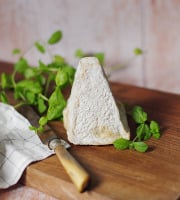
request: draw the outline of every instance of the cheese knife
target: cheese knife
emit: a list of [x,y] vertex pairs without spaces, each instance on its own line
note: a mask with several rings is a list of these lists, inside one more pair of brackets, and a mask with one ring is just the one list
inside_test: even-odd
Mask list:
[[[71,145],[64,140],[58,137],[57,136],[51,128],[47,125],[44,128],[44,129],[43,133],[37,133],[43,144],[48,145],[49,149],[54,150],[55,153],[64,168],[74,184],[79,192],[83,192],[87,186],[89,182],[90,178],[90,176],[88,173],[79,163],[67,150],[70,146]],[[24,117],[28,119],[32,126],[38,127],[39,125],[39,120],[40,118],[33,108],[30,106],[26,105],[19,108],[18,107],[18,112],[22,114]]]

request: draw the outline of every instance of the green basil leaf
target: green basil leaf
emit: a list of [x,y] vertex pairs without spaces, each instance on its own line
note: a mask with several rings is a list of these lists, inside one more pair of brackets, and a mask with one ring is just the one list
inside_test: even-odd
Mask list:
[[104,65],[104,60],[105,56],[104,53],[95,53],[95,56],[99,61],[101,65]]
[[14,98],[17,99],[23,99],[21,100],[26,101],[26,97],[25,97],[21,88],[15,87],[14,92]]
[[21,50],[17,48],[16,48],[12,50],[12,54],[16,55],[14,54],[20,54],[21,52]]
[[36,102],[36,95],[33,93],[29,91],[27,92],[25,92],[25,96],[26,100],[29,104],[34,105]]
[[20,81],[17,83],[15,88],[14,89],[14,97],[17,99],[23,99],[21,100],[26,101],[31,104],[35,105],[36,103],[36,95],[42,92],[42,88],[39,82],[31,80],[27,80],[25,79],[21,81]]
[[36,81],[36,82],[32,80],[25,80],[27,79],[20,81],[16,84],[16,88],[15,88],[16,90],[25,91],[23,92],[29,91],[35,94],[41,93],[42,92],[42,88],[39,82]]
[[151,135],[150,129],[148,125],[146,123],[144,126],[144,140],[146,140],[150,139]]
[[1,85],[2,89],[8,89],[13,87],[12,78],[12,76],[8,74],[4,73],[2,73],[1,76]]
[[15,63],[15,70],[20,73],[24,74],[24,73],[29,66],[27,60],[26,59],[22,57],[22,58],[19,59],[18,62]]
[[144,123],[147,119],[147,113],[143,111],[142,107],[138,106],[134,106],[133,110],[132,111],[132,116],[135,122],[138,123]]
[[39,122],[40,126],[42,126],[46,125],[48,121],[46,116],[44,116],[40,118]]
[[24,71],[24,75],[26,79],[30,79],[36,77],[38,75],[39,75],[38,69],[37,68],[29,67]]
[[64,65],[66,66],[62,69],[68,74],[68,81],[71,85],[73,83],[76,70],[75,68],[69,65]]
[[65,61],[64,57],[63,57],[59,55],[55,55],[54,58],[54,62],[60,64],[64,64],[65,62]]
[[68,84],[68,75],[65,70],[59,69],[57,74],[55,78],[55,81],[57,86],[62,86],[66,84],[67,82]]
[[47,119],[49,120],[53,120],[61,117],[62,115],[62,113],[66,105],[66,100],[65,100],[63,95],[62,94],[60,89],[58,88],[60,87],[56,87],[56,88],[52,94],[49,99],[49,107],[47,113]]
[[29,129],[33,131],[37,132],[38,128],[34,126],[29,126]]
[[34,44],[35,46],[39,52],[44,54],[46,51],[44,46],[38,42],[35,42]]
[[39,113],[42,113],[46,111],[47,107],[45,103],[44,98],[43,100],[40,96],[38,99],[38,109]]
[[148,145],[146,143],[142,142],[133,142],[135,150],[139,152],[143,152],[147,151],[148,147]]
[[42,133],[44,132],[44,127],[42,126],[37,127],[33,126],[30,126],[29,129],[33,131],[35,131],[35,133],[39,133],[37,134]]
[[152,120],[150,123],[150,131],[152,134],[152,135],[155,139],[159,139],[161,137],[160,133],[160,129],[159,125],[156,121]]
[[128,140],[123,138],[122,138],[115,140],[113,143],[114,147],[117,149],[123,150],[128,149],[131,142],[131,141]]
[[152,120],[150,123],[150,129],[151,133],[159,133],[160,132],[160,128],[158,123],[156,121]]
[[75,51],[75,55],[77,58],[81,58],[85,56],[85,55],[82,50],[83,49],[78,49]]
[[143,140],[147,140],[151,137],[151,133],[148,125],[144,123],[140,124],[136,129],[136,133],[137,137],[139,140],[139,141]]
[[55,32],[54,32],[51,36],[48,41],[48,44],[52,45],[55,44],[61,40],[62,36],[62,32],[61,31],[57,31]]
[[153,133],[152,135],[155,139],[159,139],[161,137],[160,133],[156,132],[158,133]]
[[145,124],[143,123],[144,124],[140,124],[136,129],[136,134],[138,139],[142,140],[144,137],[145,129],[144,131],[145,127]]
[[143,51],[139,48],[135,48],[134,50],[134,54],[137,56],[144,54],[143,53]]
[[5,92],[3,91],[1,91],[0,94],[0,98],[1,102],[8,104],[6,103],[8,103],[8,99]]

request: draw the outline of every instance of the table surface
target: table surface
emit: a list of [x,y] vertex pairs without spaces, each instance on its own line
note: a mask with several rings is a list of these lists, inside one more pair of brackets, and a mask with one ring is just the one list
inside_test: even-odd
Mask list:
[[[33,188],[22,184],[23,183],[17,183],[16,185],[8,189],[4,190],[1,190],[0,188],[0,199],[3,200],[12,200],[10,199],[17,200],[25,200],[23,199],[32,200],[37,200],[35,199],[42,200],[56,200],[56,198],[44,193],[39,191],[39,190]],[[12,70],[12,64],[10,63],[4,62],[0,62],[0,73],[5,72],[11,72]]]
[[[36,189],[37,190],[18,184],[7,190],[1,190],[0,195],[1,199],[52,199],[55,197],[59,199],[135,199],[178,199],[180,192],[180,157],[179,150],[180,138],[179,134],[180,128],[180,96],[172,94],[116,83],[111,83],[112,92],[116,100],[128,103],[130,105],[141,105],[147,112],[150,118],[160,122],[162,135],[160,140],[151,139],[148,142],[150,150],[144,154],[129,150],[125,151],[117,151],[111,146],[77,146],[73,145],[70,151],[85,167],[90,172],[92,180],[86,192],[79,194],[75,189],[61,166],[57,164],[57,158],[53,156],[45,160],[33,164],[28,167],[22,177],[21,182]],[[54,122],[51,125],[61,137],[65,137],[65,130],[60,122]],[[53,186],[54,179],[58,185],[59,189],[47,186],[46,182]],[[135,130],[131,121],[128,118],[131,132]],[[12,66],[5,65],[4,70],[9,70]],[[43,193],[36,190],[44,191]]]

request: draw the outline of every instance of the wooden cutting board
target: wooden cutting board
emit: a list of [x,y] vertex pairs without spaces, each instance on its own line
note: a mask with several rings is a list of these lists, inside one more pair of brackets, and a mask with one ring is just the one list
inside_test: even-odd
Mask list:
[[[104,146],[77,146],[73,145],[69,150],[72,155],[87,169],[91,176],[91,181],[86,191],[79,194],[56,157],[52,156],[42,161],[31,164],[25,171],[20,181],[24,184],[35,188],[43,192],[62,200],[70,199],[75,200],[111,200],[109,199],[118,200],[142,200],[146,199],[151,200],[166,200],[173,199],[175,200],[180,198],[180,96],[141,88],[112,82],[111,87],[116,100],[124,102],[130,105],[141,105],[148,114],[149,118],[158,121],[161,126],[162,137],[159,140],[151,139],[147,142],[150,147],[149,151],[145,153],[141,153],[131,150],[117,151],[112,145]],[[67,139],[65,131],[61,122],[52,122],[51,126],[61,138]],[[132,135],[135,130],[132,122],[128,119]]]
[[[131,86],[114,83],[111,84],[113,93],[117,101],[127,102],[128,104],[133,105],[137,104],[142,106],[148,113],[150,118],[158,121],[161,126],[162,136],[160,140],[151,139],[148,143],[150,147],[149,151],[145,153],[141,153],[130,150],[120,151],[114,149],[112,145],[106,146],[78,146],[72,145],[71,149],[69,150],[73,156],[77,158],[82,165],[88,170],[91,176],[91,182],[86,192],[79,194],[55,156],[49,158],[39,162],[30,165],[26,170],[21,181],[26,185],[33,187],[57,198],[65,200],[66,199],[80,200],[89,199],[103,199],[101,200],[110,199],[136,199],[141,200],[148,199],[177,199],[180,192],[180,107],[180,96],[140,88]],[[51,123],[52,127],[60,137],[67,139],[62,123],[58,122]],[[131,132],[135,132],[131,122],[130,123]]]

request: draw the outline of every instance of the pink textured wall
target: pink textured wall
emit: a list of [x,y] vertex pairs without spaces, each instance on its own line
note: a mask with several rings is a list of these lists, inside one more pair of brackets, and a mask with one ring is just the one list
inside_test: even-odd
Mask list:
[[[103,51],[106,55],[106,67],[110,67],[118,63],[122,64],[133,58],[133,49],[137,47],[141,48],[146,52],[143,56],[133,59],[127,68],[120,70],[111,76],[111,80],[117,81],[174,93],[180,93],[180,58],[179,53],[180,43],[180,39],[179,35],[180,27],[179,21],[180,17],[180,2],[177,0],[169,1],[171,0],[133,0],[102,0],[98,1],[94,0],[89,1],[79,0],[74,1],[70,0],[33,0],[29,1],[25,0],[0,0],[0,60],[13,61],[17,60],[11,54],[11,50],[16,47],[20,48],[25,51],[28,58],[33,62],[39,57],[32,47],[35,40],[46,40],[54,30],[61,29],[64,34],[62,42],[50,49],[52,53],[59,53],[66,57],[66,59],[76,67],[78,60],[74,57],[74,53],[77,48],[81,48],[87,52],[94,52]],[[44,59],[49,60],[48,56]]]

